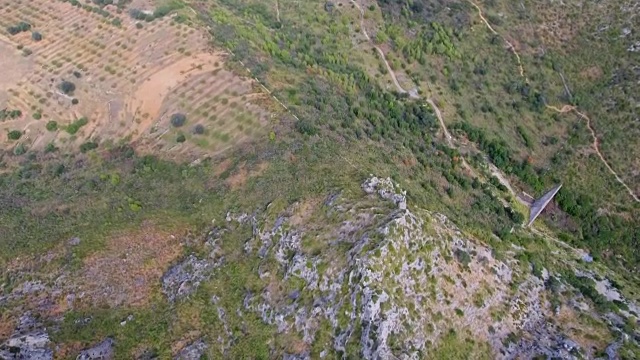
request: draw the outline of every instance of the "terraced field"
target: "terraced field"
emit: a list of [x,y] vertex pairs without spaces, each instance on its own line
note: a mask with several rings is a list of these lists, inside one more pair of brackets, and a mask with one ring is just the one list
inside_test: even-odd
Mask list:
[[[65,2],[36,0],[16,2],[4,0],[0,3],[0,63],[10,74],[0,80],[0,108],[14,114],[0,122],[0,132],[20,132],[22,136],[0,136],[0,144],[38,149],[49,147],[76,148],[86,142],[105,144],[126,139],[150,150],[160,148],[177,152],[199,150],[209,153],[223,150],[232,143],[261,134],[269,116],[267,111],[252,103],[263,95],[255,91],[251,80],[239,77],[223,69],[224,54],[210,52],[208,35],[168,16],[148,22],[133,20],[124,9],[107,6],[100,12]],[[173,128],[168,121],[174,112],[184,114],[188,120],[180,128]],[[10,35],[10,27],[23,22],[29,24],[29,30]],[[60,86],[65,81],[72,83],[75,89],[64,91]],[[43,36],[37,41],[36,32]]]

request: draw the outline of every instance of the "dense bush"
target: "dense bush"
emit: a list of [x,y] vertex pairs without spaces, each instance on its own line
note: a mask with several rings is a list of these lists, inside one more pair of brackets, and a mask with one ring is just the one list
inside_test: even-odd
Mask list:
[[318,129],[309,121],[305,120],[300,120],[296,122],[296,128],[300,133],[312,136],[318,133]]
[[90,142],[86,142],[80,145],[80,151],[83,153],[85,153],[98,147],[98,143],[97,142],[89,141]]
[[136,8],[132,9],[129,12],[130,17],[137,20],[144,20],[147,18],[147,14],[144,12],[138,9],[134,9]]
[[60,83],[58,87],[63,93],[68,95],[72,94],[75,90],[76,88],[75,84],[69,81],[62,81],[62,83]]
[[13,130],[9,132],[8,133],[7,135],[9,140],[17,140],[22,136],[22,132],[18,130]]
[[180,113],[176,113],[172,115],[170,119],[171,124],[175,127],[179,127],[183,126],[186,122],[186,117],[184,114]]

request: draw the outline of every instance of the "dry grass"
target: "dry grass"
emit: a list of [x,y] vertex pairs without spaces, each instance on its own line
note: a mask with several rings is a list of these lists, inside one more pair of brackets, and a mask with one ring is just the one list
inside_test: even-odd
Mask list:
[[261,163],[253,169],[247,169],[246,165],[242,164],[237,171],[233,173],[230,177],[225,180],[225,182],[231,189],[235,190],[240,188],[246,183],[248,179],[259,176],[265,171],[266,171],[269,165],[268,163]]
[[146,303],[154,289],[158,287],[160,278],[171,262],[181,254],[182,247],[177,237],[167,232],[157,230],[151,223],[145,223],[139,230],[114,236],[107,241],[106,249],[95,254],[86,259],[76,281],[81,291],[85,293],[82,302],[86,301],[87,305],[94,305],[98,303],[104,303],[115,306],[123,305],[140,306]]

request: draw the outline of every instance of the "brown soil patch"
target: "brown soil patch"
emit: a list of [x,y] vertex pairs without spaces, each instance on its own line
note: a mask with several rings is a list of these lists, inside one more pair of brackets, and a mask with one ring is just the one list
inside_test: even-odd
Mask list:
[[601,68],[597,66],[594,66],[587,68],[580,72],[580,77],[591,81],[598,80],[603,74],[603,72]]
[[8,318],[8,314],[3,314],[0,318],[0,340],[3,340],[9,338],[13,333],[15,326],[13,319]]
[[151,75],[135,92],[130,102],[126,107],[136,114],[140,114],[143,120],[134,125],[135,128],[133,132],[136,138],[141,135],[141,131],[150,127],[153,122],[157,119],[164,99],[168,96],[173,88],[193,75],[197,75],[215,69],[214,64],[221,59],[219,55],[208,53],[196,54],[191,58],[184,58],[170,65]]
[[232,164],[232,160],[228,158],[226,159],[216,166],[216,170],[214,172],[215,176],[219,176],[227,170],[229,169],[229,168]]
[[239,188],[245,184],[249,178],[255,177],[260,175],[268,168],[269,164],[267,163],[260,163],[255,169],[249,170],[246,168],[244,164],[241,165],[238,171],[237,171],[228,178],[227,178],[225,182],[230,188],[234,190]]
[[167,232],[157,230],[152,224],[146,223],[139,230],[132,232],[115,236],[108,240],[106,249],[86,259],[83,267],[80,271],[78,282],[79,288],[78,293],[85,292],[82,301],[90,305],[97,303],[104,303],[115,306],[123,305],[136,306],[144,305],[147,301],[153,290],[159,286],[159,279],[170,263],[180,255],[182,247],[177,237]]
[[[586,349],[596,348],[601,349],[605,348],[612,339],[605,325],[601,327],[595,327],[591,325],[587,325],[583,324],[577,313],[574,310],[567,306],[562,306],[555,322],[575,341],[582,347]],[[583,329],[588,329],[588,331],[583,331]]]
[[21,53],[15,49],[17,48],[10,43],[3,41],[3,37],[0,37],[0,69],[2,69],[2,76],[0,76],[0,107],[4,107],[1,96],[3,91],[6,91],[9,86],[20,80],[32,67],[32,62],[19,54]]
[[322,198],[313,198],[305,200],[296,207],[293,214],[290,219],[290,224],[295,227],[306,224],[310,219],[314,212],[318,207],[322,200]]
[[85,348],[85,344],[79,341],[72,341],[74,342],[69,342],[58,345],[57,346],[54,358],[59,359],[63,359],[72,358],[80,352]]
[[179,352],[187,346],[192,343],[196,340],[201,336],[201,332],[193,330],[187,333],[183,336],[183,338],[176,342],[171,345],[172,353],[175,357],[178,353]]

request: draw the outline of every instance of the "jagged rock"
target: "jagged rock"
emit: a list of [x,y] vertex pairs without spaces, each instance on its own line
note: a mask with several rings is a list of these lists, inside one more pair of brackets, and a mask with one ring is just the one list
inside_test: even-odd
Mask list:
[[72,237],[68,242],[69,245],[71,246],[75,246],[79,245],[81,241],[80,238],[76,237]]
[[393,182],[390,178],[382,179],[372,176],[363,183],[361,187],[368,194],[372,194],[376,192],[384,199],[390,200],[395,203],[397,207],[401,210],[405,210],[407,206],[406,203],[406,192],[402,191],[396,192],[397,185],[393,183]]
[[113,351],[113,347],[115,343],[113,339],[107,338],[91,348],[84,350],[77,356],[76,360],[106,360],[113,359],[114,355]]
[[616,341],[616,342],[609,344],[605,350],[605,354],[606,353],[609,360],[617,360],[620,358],[618,353],[619,349],[622,345],[622,341]]
[[203,355],[208,348],[207,344],[202,340],[200,339],[182,349],[179,353],[173,360],[200,360]]
[[212,263],[206,260],[201,260],[190,254],[184,261],[170,268],[162,277],[162,292],[166,295],[170,302],[183,298],[193,293],[198,288],[199,284],[209,276],[212,269],[214,267]]
[[20,319],[15,331],[7,341],[0,345],[0,359],[13,359],[36,360],[48,360],[53,359],[53,351],[49,348],[50,340],[48,334],[36,320],[29,314],[24,314]]

